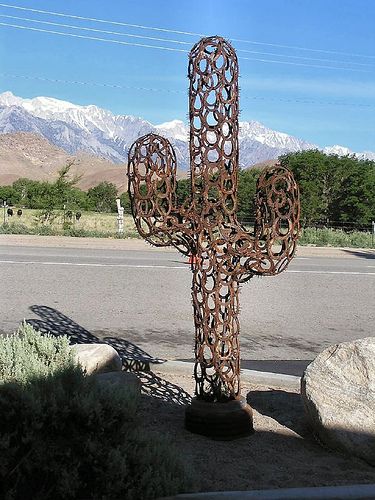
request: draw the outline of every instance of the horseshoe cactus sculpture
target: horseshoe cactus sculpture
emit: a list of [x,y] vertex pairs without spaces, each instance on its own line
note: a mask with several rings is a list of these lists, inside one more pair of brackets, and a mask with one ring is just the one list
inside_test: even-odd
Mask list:
[[185,425],[191,431],[222,439],[232,438],[252,431],[252,411],[240,394],[239,299],[239,286],[255,275],[276,275],[284,270],[294,255],[299,231],[299,191],[291,172],[278,164],[272,168],[263,171],[257,183],[256,206],[256,220],[253,234],[249,234],[236,218],[239,146],[238,141],[238,66],[236,53],[229,43],[219,36],[203,38],[189,53],[189,82],[191,196],[181,207],[177,206],[176,193],[176,155],[168,140],[155,134],[149,134],[138,139],[130,148],[128,165],[129,191],[135,223],[140,235],[154,246],[172,245],[185,255],[191,254],[196,257],[192,266],[192,293],[195,328],[195,397],[186,412]]

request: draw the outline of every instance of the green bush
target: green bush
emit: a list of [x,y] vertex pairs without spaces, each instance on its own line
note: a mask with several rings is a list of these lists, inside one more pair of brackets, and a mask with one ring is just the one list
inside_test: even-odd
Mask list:
[[0,384],[9,383],[15,383],[23,386],[36,378],[41,377],[45,378],[53,375],[63,369],[72,368],[79,370],[74,361],[74,360],[67,336],[56,337],[49,335],[42,336],[25,322],[14,335],[0,337]]
[[138,396],[120,387],[111,391],[99,385],[94,377],[85,377],[80,368],[75,365],[67,338],[42,337],[30,327],[24,325],[19,334],[1,339],[0,412],[1,417],[0,436],[0,498],[5,500],[50,499],[149,499],[177,493],[186,489],[186,475],[182,462],[166,439],[147,434],[143,430],[137,414]]
[[336,247],[368,248],[372,248],[372,235],[368,232],[361,232],[357,231],[347,232],[338,229],[322,228],[304,228],[302,231],[301,236],[298,242],[301,245],[331,246]]

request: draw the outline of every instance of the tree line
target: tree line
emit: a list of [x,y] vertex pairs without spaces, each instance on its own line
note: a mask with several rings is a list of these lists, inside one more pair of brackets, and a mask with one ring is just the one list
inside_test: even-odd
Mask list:
[[[303,224],[308,225],[315,221],[326,221],[355,222],[361,224],[368,224],[375,219],[375,161],[362,160],[352,156],[340,157],[336,155],[327,155],[315,149],[283,155],[279,159],[281,164],[291,169],[300,188],[301,196],[301,213]],[[60,170],[57,180],[51,183],[24,179],[17,180],[10,186],[0,186],[0,199],[11,201],[12,205],[45,210],[60,210],[64,208],[71,210],[91,210],[99,212],[116,212],[117,187],[113,183],[103,182],[85,192],[76,187],[78,179],[69,177],[69,165]],[[261,170],[254,168],[239,171],[238,196],[238,216],[241,221],[254,217],[254,200],[257,180]],[[190,193],[190,179],[184,179],[177,182],[177,200],[180,205],[187,199]],[[130,212],[130,203],[128,193],[123,193],[120,198],[126,212]]]
[[[314,222],[352,222],[360,224],[370,224],[375,218],[375,161],[357,159],[354,155],[341,157],[336,155],[327,155],[318,150],[309,150],[287,154],[278,158],[281,165],[287,167],[292,171],[300,189],[302,223],[306,226]],[[252,219],[255,215],[255,207],[254,202],[256,190],[256,182],[262,170],[251,168],[240,170],[238,178],[238,216],[240,220]],[[178,200],[182,203],[189,193],[189,180],[183,180],[178,183]]]
[[[40,181],[36,181],[25,178],[21,178],[17,180],[10,186],[0,186],[0,200],[6,200],[8,205],[20,206],[21,207],[46,211],[61,210],[65,209],[70,211],[83,210],[102,212],[117,212],[116,201],[118,194],[117,187],[112,183],[106,182],[102,182],[96,186],[91,188],[86,192],[76,187],[79,177],[70,178],[69,173],[71,165],[68,165],[59,171],[57,180],[53,182]],[[129,196],[125,193],[120,196],[123,206],[130,211]]]

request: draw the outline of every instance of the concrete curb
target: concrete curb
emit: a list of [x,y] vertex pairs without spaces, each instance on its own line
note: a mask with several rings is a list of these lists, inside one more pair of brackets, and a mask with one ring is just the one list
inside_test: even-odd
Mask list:
[[[292,390],[300,390],[300,377],[290,375],[252,370],[244,369],[241,372],[241,380],[250,383]],[[190,362],[166,360],[167,361],[160,361],[145,359],[132,360],[130,359],[123,360],[126,365],[133,366],[137,366],[138,363],[141,367],[138,369],[150,370],[157,373],[164,374],[179,374],[188,376],[192,376],[194,369],[194,364]]]
[[320,487],[295,488],[264,490],[242,491],[228,491],[203,493],[183,494],[177,495],[173,497],[169,497],[159,500],[189,500],[200,499],[207,500],[230,499],[236,500],[249,499],[274,500],[288,500],[292,499],[307,500],[321,499],[322,500],[375,499],[375,484],[367,484],[365,485],[352,485],[342,486]]

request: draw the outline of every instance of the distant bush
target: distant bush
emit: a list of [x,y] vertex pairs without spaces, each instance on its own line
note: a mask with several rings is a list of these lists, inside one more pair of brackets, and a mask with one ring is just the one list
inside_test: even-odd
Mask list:
[[301,236],[298,242],[301,245],[329,246],[338,247],[370,248],[372,247],[372,238],[371,233],[358,231],[346,232],[338,229],[322,228],[304,228],[302,231]]
[[110,391],[101,387],[94,377],[85,377],[80,369],[75,364],[66,338],[42,337],[29,326],[24,325],[17,335],[0,339],[0,498],[5,500],[52,499],[150,499],[182,492],[186,487],[186,474],[181,460],[164,438],[151,436],[143,431],[136,412],[139,397],[134,393],[125,392],[121,387]]
[[76,227],[72,225],[66,225],[65,230],[64,228],[58,229],[52,226],[46,225],[30,226],[20,223],[9,222],[5,224],[0,225],[0,234],[24,234],[33,235],[56,236],[86,237],[109,238],[123,239],[130,238],[141,238],[136,230],[137,229],[125,229],[124,233],[120,234],[117,232],[103,231],[91,229],[85,229],[80,227]]

